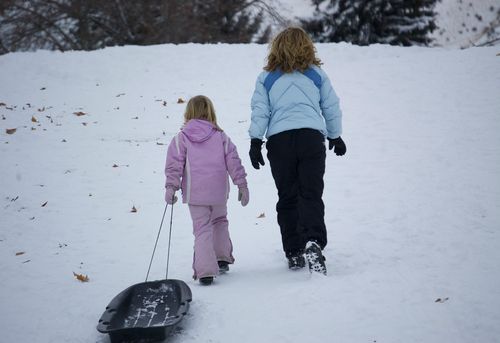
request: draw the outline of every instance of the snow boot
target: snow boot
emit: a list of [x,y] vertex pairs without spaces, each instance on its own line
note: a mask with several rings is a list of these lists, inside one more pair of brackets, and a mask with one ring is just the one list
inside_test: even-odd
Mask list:
[[306,245],[305,252],[306,259],[308,263],[310,272],[317,272],[322,274],[327,275],[327,271],[325,263],[325,259],[323,255],[320,247],[317,243],[313,241],[309,241]]
[[288,259],[288,265],[289,269],[293,270],[297,270],[305,267],[305,259],[302,253],[299,253],[295,255],[291,255],[287,257]]
[[223,274],[229,271],[229,262],[223,261],[218,261],[219,271],[220,274]]
[[199,281],[201,285],[211,285],[213,282],[214,277],[210,276],[208,277],[201,277],[199,280]]

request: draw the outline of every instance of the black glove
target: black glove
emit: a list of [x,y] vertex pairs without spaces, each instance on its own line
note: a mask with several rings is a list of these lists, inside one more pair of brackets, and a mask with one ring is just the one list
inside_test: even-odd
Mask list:
[[337,156],[343,156],[346,152],[346,146],[344,142],[340,136],[338,138],[332,139],[331,138],[327,138],[329,142],[329,150],[332,150],[333,147],[335,147],[334,151]]
[[264,142],[260,139],[255,138],[251,139],[251,145],[249,153],[250,158],[252,165],[255,169],[260,169],[260,168],[259,164],[264,166],[264,160],[261,151],[261,147],[263,143]]

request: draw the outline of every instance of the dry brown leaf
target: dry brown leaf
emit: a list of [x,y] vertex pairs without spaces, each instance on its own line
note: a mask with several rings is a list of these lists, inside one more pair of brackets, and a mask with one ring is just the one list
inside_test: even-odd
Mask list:
[[84,126],[87,126],[87,123],[86,122],[82,122],[83,127]]
[[183,98],[178,98],[177,102],[178,104],[185,103],[185,100],[181,99]]
[[18,252],[14,255],[19,256],[25,254],[25,252],[21,251],[23,252]]
[[46,108],[44,107],[39,109],[38,108],[38,112],[42,112],[45,111]]
[[136,206],[133,206],[130,212],[132,213],[136,213],[137,211],[138,210],[134,207]]
[[72,113],[75,114],[77,116],[81,116],[86,115],[86,113],[81,111],[77,112]]
[[31,119],[31,120],[33,123],[37,123],[38,121],[33,115]]
[[81,281],[82,282],[89,282],[89,277],[86,275],[80,274],[76,274],[78,273],[73,272],[73,274],[77,280]]
[[117,95],[115,96],[118,97],[125,95],[125,93],[121,93]]
[[257,218],[265,218],[265,213],[264,212],[260,214]]
[[0,107],[5,106],[6,106],[6,104],[2,102],[0,102]]
[[115,168],[120,167],[116,164],[115,164],[111,167]]
[[41,206],[41,207],[45,207],[47,205],[48,201],[44,202]]
[[18,130],[15,128],[11,128],[13,129],[6,129],[6,133],[9,134],[13,134]]
[[437,303],[443,303],[447,301],[448,300],[450,299],[447,297],[445,298],[439,298],[434,301]]

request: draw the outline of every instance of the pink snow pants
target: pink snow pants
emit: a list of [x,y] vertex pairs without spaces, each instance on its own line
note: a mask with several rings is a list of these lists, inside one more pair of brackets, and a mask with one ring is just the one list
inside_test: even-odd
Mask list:
[[210,276],[217,276],[219,269],[217,261],[225,261],[231,263],[235,262],[232,253],[232,243],[229,236],[226,204],[220,205],[203,206],[193,205],[188,205],[193,223],[193,233],[195,237],[193,263],[194,279]]

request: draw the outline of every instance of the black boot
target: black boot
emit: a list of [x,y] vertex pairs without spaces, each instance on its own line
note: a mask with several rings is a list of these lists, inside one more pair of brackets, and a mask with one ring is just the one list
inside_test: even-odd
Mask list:
[[203,285],[211,285],[213,283],[213,279],[215,279],[211,276],[207,277],[201,277],[199,280],[200,284]]
[[326,275],[327,271],[325,263],[325,259],[323,255],[320,247],[317,243],[313,241],[309,241],[306,245],[305,251],[305,255],[308,263],[310,272],[317,272]]
[[219,271],[220,274],[223,274],[229,271],[229,262],[223,261],[218,261]]
[[289,269],[293,270],[297,270],[305,267],[305,260],[303,254],[303,252],[295,252],[293,253],[287,254],[288,261],[288,265]]

